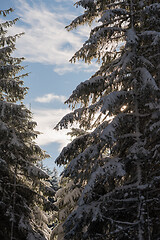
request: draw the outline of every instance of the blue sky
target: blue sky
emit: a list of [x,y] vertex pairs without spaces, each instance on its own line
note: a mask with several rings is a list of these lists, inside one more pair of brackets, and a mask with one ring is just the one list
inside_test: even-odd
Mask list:
[[10,14],[8,18],[20,17],[20,21],[15,26],[10,29],[9,34],[14,34],[22,32],[26,32],[21,38],[17,40],[15,56],[18,57],[25,57],[26,59],[23,64],[26,66],[26,72],[30,72],[30,76],[25,79],[25,85],[29,87],[29,92],[25,99],[25,104],[32,109],[34,119],[38,124],[37,128],[42,134],[37,138],[37,143],[52,156],[50,159],[45,160],[45,165],[52,169],[55,165],[54,161],[60,152],[60,151],[70,140],[66,135],[66,131],[56,131],[52,129],[56,124],[64,115],[70,111],[67,106],[63,104],[64,100],[67,99],[77,85],[81,82],[86,80],[95,72],[98,67],[96,63],[90,65],[80,62],[73,64],[69,63],[69,60],[72,56],[82,45],[89,34],[89,27],[87,26],[80,27],[71,32],[67,32],[65,28],[74,18],[80,14],[81,9],[77,9],[73,6],[74,0],[1,0],[1,9],[6,9],[11,7],[15,9],[14,13]]

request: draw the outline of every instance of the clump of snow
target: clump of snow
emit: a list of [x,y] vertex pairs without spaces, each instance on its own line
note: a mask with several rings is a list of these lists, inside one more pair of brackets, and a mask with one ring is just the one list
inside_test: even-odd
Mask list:
[[104,23],[105,22],[109,22],[111,19],[112,18],[114,17],[114,14],[112,10],[108,10],[104,11],[104,12],[102,16],[98,21]]
[[99,166],[96,170],[96,171],[92,173],[90,179],[88,183],[84,189],[81,196],[79,200],[79,204],[82,205],[84,204],[84,199],[87,194],[87,197],[91,196],[94,188],[94,186],[97,180],[101,178],[102,176],[105,177],[105,181],[109,180],[108,179],[108,177],[113,176],[116,178],[117,177],[123,177],[126,173],[124,169],[124,165],[119,161],[121,159],[117,158],[111,158],[113,159],[109,159],[109,160],[105,165],[101,167]]
[[139,38],[138,37],[136,34],[135,30],[133,29],[135,28],[132,28],[128,29],[126,33],[127,36],[126,40],[128,45],[138,44],[137,43]]
[[31,175],[36,176],[42,178],[48,178],[48,175],[45,173],[46,172],[41,169],[33,165],[29,165],[27,168],[28,174]]
[[151,87],[155,90],[158,90],[159,89],[154,79],[150,73],[147,69],[148,68],[142,67],[144,68],[138,68],[135,70],[140,71],[142,82],[143,80],[143,87],[144,89],[147,85]]

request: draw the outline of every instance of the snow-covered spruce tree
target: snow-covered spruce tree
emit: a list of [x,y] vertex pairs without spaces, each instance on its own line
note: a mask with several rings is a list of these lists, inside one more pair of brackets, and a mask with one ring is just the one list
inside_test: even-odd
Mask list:
[[55,192],[57,191],[59,187],[58,186],[59,179],[58,176],[58,172],[56,168],[54,166],[53,170],[49,169],[48,167],[44,165],[43,161],[41,161],[37,163],[38,168],[39,168],[45,172],[48,176],[47,182],[51,183],[50,184],[50,188],[52,188]]
[[[66,166],[62,176],[71,179],[74,183],[82,187],[83,191],[77,203],[77,207],[65,220],[63,225],[64,239],[73,240],[92,239],[114,239],[118,240],[139,239],[160,239],[160,193],[159,189],[160,179],[160,94],[159,86],[160,74],[160,4],[158,0],[81,0],[75,4],[84,8],[84,14],[76,18],[67,28],[71,30],[81,24],[88,23],[98,19],[97,26],[92,29],[89,38],[80,50],[75,53],[71,62],[81,59],[88,63],[94,58],[101,62],[101,67],[90,79],[78,85],[66,103],[72,106],[74,111],[64,117],[55,128],[66,128],[74,122],[78,122],[81,128],[91,132],[77,138],[66,147],[62,151],[56,162],[60,165]],[[80,108],[76,108],[80,104]]]
[[[71,213],[71,212],[75,210],[77,206],[77,201],[79,198],[82,192],[82,188],[81,184],[75,184],[73,180],[67,177],[62,177],[62,178],[59,183],[59,190],[56,192],[55,197],[55,203],[54,203],[57,208],[53,213],[51,218],[51,222],[54,222],[54,227],[52,232],[51,239],[55,239],[59,240],[64,239],[64,234],[63,225],[66,219]],[[70,135],[71,139],[76,136],[81,136],[85,134],[86,133],[83,129],[72,128],[70,133],[69,131],[67,135]]]
[[51,219],[54,223],[54,227],[51,235],[51,239],[55,239],[56,238],[58,240],[64,239],[64,234],[63,225],[66,219],[69,215],[73,211],[76,209],[77,205],[77,201],[79,198],[81,194],[81,186],[76,185],[71,179],[67,178],[62,178],[62,180],[60,183],[61,188],[56,192],[55,198],[56,202],[54,203],[58,210],[59,211],[54,211]]
[[53,171],[51,171],[49,175],[50,177],[50,181],[49,179],[52,189],[53,187],[53,190],[57,191],[59,187],[58,184],[59,180],[58,176],[58,172],[56,168],[54,166]]
[[[23,58],[18,58],[12,57],[12,53],[15,49],[15,43],[17,38],[21,36],[21,33],[11,37],[7,35],[7,28],[15,24],[18,19],[11,21],[5,21],[0,23],[0,239],[7,240],[29,240],[31,239],[44,240],[49,238],[49,233],[47,225],[47,217],[43,209],[49,210],[51,203],[47,201],[48,188],[46,185],[45,178],[47,178],[47,174],[35,166],[36,162],[46,157],[46,155],[34,141],[38,133],[34,130],[36,123],[32,121],[32,113],[24,106],[23,101],[24,97],[27,92],[27,88],[23,86],[23,82],[22,78],[28,74],[19,75],[19,72],[24,69],[21,65]],[[0,11],[1,18],[14,10],[10,9],[8,10]]]

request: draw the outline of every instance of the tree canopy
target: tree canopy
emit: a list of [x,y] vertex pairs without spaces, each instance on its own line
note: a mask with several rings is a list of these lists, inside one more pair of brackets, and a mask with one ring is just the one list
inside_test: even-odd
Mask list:
[[[48,221],[48,217],[46,211],[50,211],[51,208],[54,208],[52,203],[48,201],[47,195],[54,195],[52,190],[45,180],[49,177],[47,174],[36,166],[39,161],[47,157],[47,154],[36,144],[35,139],[39,133],[34,130],[36,123],[32,119],[32,114],[23,103],[23,100],[27,92],[28,88],[24,86],[23,78],[29,74],[19,74],[24,68],[20,63],[25,59],[13,57],[13,53],[15,49],[16,40],[22,35],[22,33],[11,36],[8,33],[8,28],[17,22],[18,18],[13,20],[0,23],[0,137],[0,219],[0,239],[7,240],[25,240],[29,240],[33,239],[44,240],[49,237],[49,230],[47,225]],[[14,10],[12,8],[8,10],[0,11],[0,15],[5,16]]]
[[[73,182],[73,189],[78,187],[81,193],[79,197],[71,196],[75,202],[74,207],[66,213],[63,219],[59,218],[59,224],[52,234],[52,240],[58,233],[57,228],[61,228],[59,239],[77,240],[82,239],[114,239],[118,240],[133,239],[158,239],[160,235],[160,194],[159,190],[160,176],[160,93],[160,17],[160,4],[158,0],[125,0],[121,1],[113,0],[82,0],[75,3],[76,7],[84,7],[84,13],[72,21],[66,29],[71,30],[81,25],[94,23],[95,27],[91,31],[88,40],[83,44],[82,48],[75,53],[70,62],[82,60],[89,64],[94,58],[100,62],[100,68],[91,78],[79,84],[66,102],[72,107],[73,111],[65,116],[56,126],[57,130],[66,128],[76,122],[84,131],[68,145],[62,151],[56,160],[57,164],[66,166],[61,177]],[[64,209],[65,197],[59,193],[56,200],[62,202],[59,213]]]

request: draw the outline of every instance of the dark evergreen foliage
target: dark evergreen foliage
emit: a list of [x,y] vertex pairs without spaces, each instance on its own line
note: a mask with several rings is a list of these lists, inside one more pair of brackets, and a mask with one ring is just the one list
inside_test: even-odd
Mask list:
[[[88,80],[78,85],[66,103],[72,106],[75,110],[63,118],[55,128],[66,128],[74,122],[78,122],[80,127],[89,132],[74,139],[68,146],[63,149],[60,155],[56,160],[57,164],[66,166],[62,176],[71,180],[81,189],[82,193],[71,212],[66,213],[65,219],[59,219],[61,228],[63,223],[63,232],[55,230],[52,239],[58,234],[58,239],[77,240],[84,239],[97,240],[109,239],[115,240],[142,239],[147,240],[160,238],[160,193],[159,189],[160,179],[160,66],[160,4],[158,0],[118,0],[81,0],[75,4],[84,8],[84,14],[76,18],[67,28],[71,30],[81,24],[94,22],[98,20],[97,26],[92,29],[89,38],[71,60],[72,62],[81,59],[88,63],[94,58],[101,62],[100,69]],[[57,200],[63,202],[65,197],[61,195]],[[75,108],[80,103],[82,108]]]
[[[16,23],[18,19],[15,20],[2,22],[0,25],[0,239],[5,240],[29,240],[33,239],[44,240],[49,238],[49,231],[47,227],[47,216],[43,210],[48,203],[45,179],[49,178],[45,172],[39,169],[35,164],[42,159],[46,158],[47,156],[34,141],[39,133],[34,130],[36,124],[32,119],[32,113],[27,109],[23,103],[24,96],[27,92],[27,87],[24,87],[22,78],[29,74],[20,75],[19,72],[24,69],[21,65],[23,58],[12,57],[12,54],[15,49],[15,40],[23,34],[17,34],[14,36],[9,36],[6,29]],[[2,11],[0,11],[0,14],[4,16],[13,11],[13,9]]]

